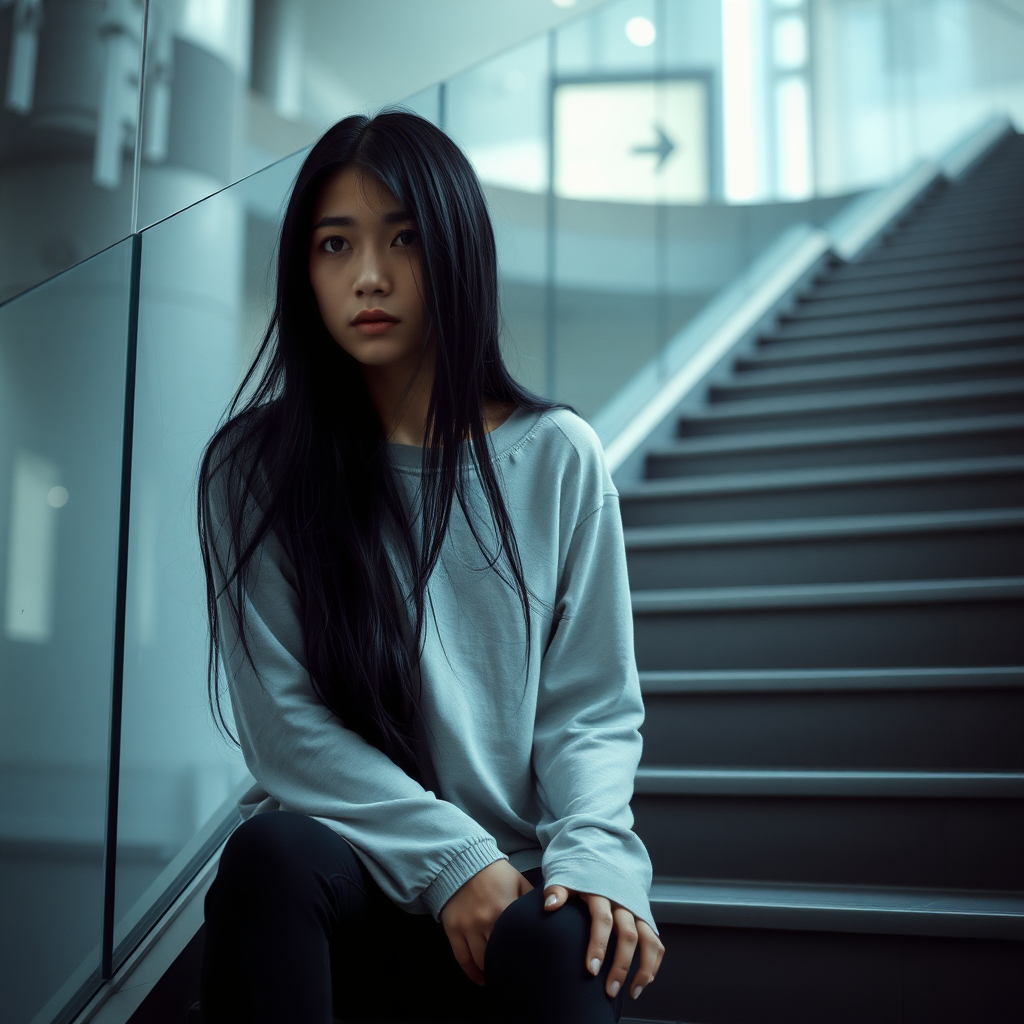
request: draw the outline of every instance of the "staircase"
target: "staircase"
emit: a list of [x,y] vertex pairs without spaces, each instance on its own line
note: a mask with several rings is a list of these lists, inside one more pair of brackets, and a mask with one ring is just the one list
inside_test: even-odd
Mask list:
[[711,1024],[1020,1022],[1024,1015],[1024,139],[1011,133],[958,183],[936,185],[883,239],[852,264],[835,260],[791,302],[790,311],[712,374],[698,400],[680,408],[674,438],[648,441],[640,482],[620,484],[646,720],[633,810],[655,866],[654,906],[668,954],[657,982],[625,1012],[645,1018]]

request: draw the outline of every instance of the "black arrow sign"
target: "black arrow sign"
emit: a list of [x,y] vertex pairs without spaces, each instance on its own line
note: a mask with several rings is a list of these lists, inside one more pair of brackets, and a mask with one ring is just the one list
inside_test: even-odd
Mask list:
[[654,125],[654,130],[657,134],[658,140],[655,144],[646,146],[636,146],[632,148],[631,152],[638,155],[653,154],[659,156],[654,169],[660,170],[671,153],[675,150],[676,146],[659,125]]

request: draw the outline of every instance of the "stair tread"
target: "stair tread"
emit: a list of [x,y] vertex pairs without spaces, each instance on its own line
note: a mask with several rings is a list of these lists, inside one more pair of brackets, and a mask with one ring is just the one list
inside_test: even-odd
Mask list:
[[1010,263],[1001,262],[990,265],[917,274],[918,281],[913,273],[869,279],[867,284],[862,278],[843,281],[825,277],[820,278],[802,293],[802,297],[824,300],[868,297],[936,288],[945,285],[986,284],[1024,278],[1024,262]]
[[692,455],[728,454],[811,448],[824,448],[864,443],[927,438],[957,437],[991,433],[1010,433],[1024,429],[1024,415],[1006,414],[1002,415],[875,423],[799,429],[763,431],[747,433],[680,438],[669,443],[650,448],[647,454],[650,459],[671,458]]
[[990,530],[1024,528],[1024,508],[1018,509],[987,509],[826,517],[652,526],[634,526],[624,528],[626,550],[732,544],[862,536],[878,536],[913,533]]
[[740,473],[709,474],[698,477],[649,480],[620,489],[620,500],[633,500],[690,495],[850,485],[898,480],[1013,474],[1024,473],[1024,456],[994,456],[977,458],[806,468]]
[[1024,795],[1024,773],[999,771],[931,771],[772,769],[754,768],[709,768],[641,765],[637,770],[634,783],[634,793],[639,796],[699,796],[842,797],[1023,799]]
[[931,349],[952,353],[993,349],[1024,342],[1024,320],[977,325],[973,324],[931,329],[919,332],[886,332],[844,339],[759,339],[758,345],[750,354],[741,355],[734,365],[740,368],[808,363],[813,365],[856,358],[875,358],[881,353],[910,354]]
[[810,292],[801,299],[787,318],[805,321],[818,318],[939,307],[953,306],[1018,298],[1024,290],[1024,283],[1017,278],[994,282],[982,282],[960,285],[935,285],[909,290],[844,297],[821,295]]
[[749,692],[803,692],[884,691],[947,689],[1024,689],[1024,666],[981,666],[972,668],[900,668],[707,670],[648,671],[639,673],[641,688],[645,694],[669,694]]
[[997,397],[1024,394],[1024,377],[926,384],[904,385],[866,389],[766,398],[753,398],[722,405],[710,405],[679,418],[681,423],[709,420],[739,419],[756,416],[787,415],[804,412],[867,408],[878,406],[888,406]]
[[959,303],[948,306],[931,306],[920,309],[855,313],[808,319],[784,318],[775,329],[766,333],[766,337],[775,340],[784,340],[815,337],[837,337],[854,336],[879,330],[892,331],[897,330],[914,331],[942,325],[977,324],[993,321],[1017,320],[1024,316],[1024,299],[1009,299],[970,304]]
[[993,369],[1024,365],[1024,347],[1006,345],[1005,347],[952,353],[919,353],[880,358],[837,361],[816,365],[792,367],[749,367],[739,370],[728,380],[713,386],[713,390],[739,391],[750,388],[804,384],[825,384],[834,383],[838,386],[861,379],[882,378],[933,372],[953,372],[974,368]]
[[1024,576],[914,580],[893,580],[862,582],[781,584],[691,588],[668,588],[631,591],[633,614],[664,614],[699,611],[734,611],[754,609],[811,608],[977,601],[1008,600],[1024,598]]
[[1014,251],[1020,248],[1024,241],[1017,232],[1013,232],[996,239],[973,239],[951,238],[948,243],[941,245],[933,241],[924,242],[913,240],[905,242],[887,240],[864,254],[863,262],[884,263],[911,257],[918,252],[939,255],[959,255],[963,253],[977,251],[995,254]]
[[673,924],[868,932],[1024,939],[1024,892],[1006,891],[856,886],[688,878],[656,875],[651,888],[652,913],[659,925]]
[[889,279],[895,276],[918,273],[934,270],[947,270],[965,266],[1001,265],[1024,261],[1024,244],[1012,248],[999,250],[978,250],[971,252],[931,254],[916,256],[905,255],[900,259],[884,261],[870,261],[866,259],[853,263],[837,266],[830,271],[829,280],[858,280],[882,277]]

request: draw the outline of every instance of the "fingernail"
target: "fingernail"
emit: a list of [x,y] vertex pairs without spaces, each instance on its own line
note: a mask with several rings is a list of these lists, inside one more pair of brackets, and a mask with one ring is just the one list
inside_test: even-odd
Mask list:
[[643,986],[638,985],[634,987],[632,993],[632,997],[635,1001],[637,999],[643,990]]
[[556,894],[552,893],[546,898],[544,906],[549,907],[556,903],[558,898]]
[[601,963],[599,959],[595,957],[591,960],[590,965],[590,970],[592,974],[596,976],[599,972]]
[[610,989],[610,993],[613,998],[617,995],[620,988],[620,983],[616,981],[611,983]]

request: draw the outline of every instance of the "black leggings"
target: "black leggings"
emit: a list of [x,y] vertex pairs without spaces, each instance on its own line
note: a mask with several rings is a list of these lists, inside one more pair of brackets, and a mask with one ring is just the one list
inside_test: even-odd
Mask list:
[[443,927],[430,916],[405,913],[381,891],[346,841],[322,823],[302,814],[279,811],[259,814],[241,824],[228,841],[206,900],[201,1000],[203,1024],[330,1024],[333,1016],[344,1020],[401,1019],[546,1024],[609,1024],[618,1020],[639,961],[635,953],[627,982],[613,1001],[604,991],[615,948],[614,932],[599,976],[591,976],[583,966],[591,928],[588,906],[575,896],[557,911],[544,912],[541,869],[523,872],[535,888],[509,906],[498,919],[486,946],[483,988],[470,981],[456,962]]

